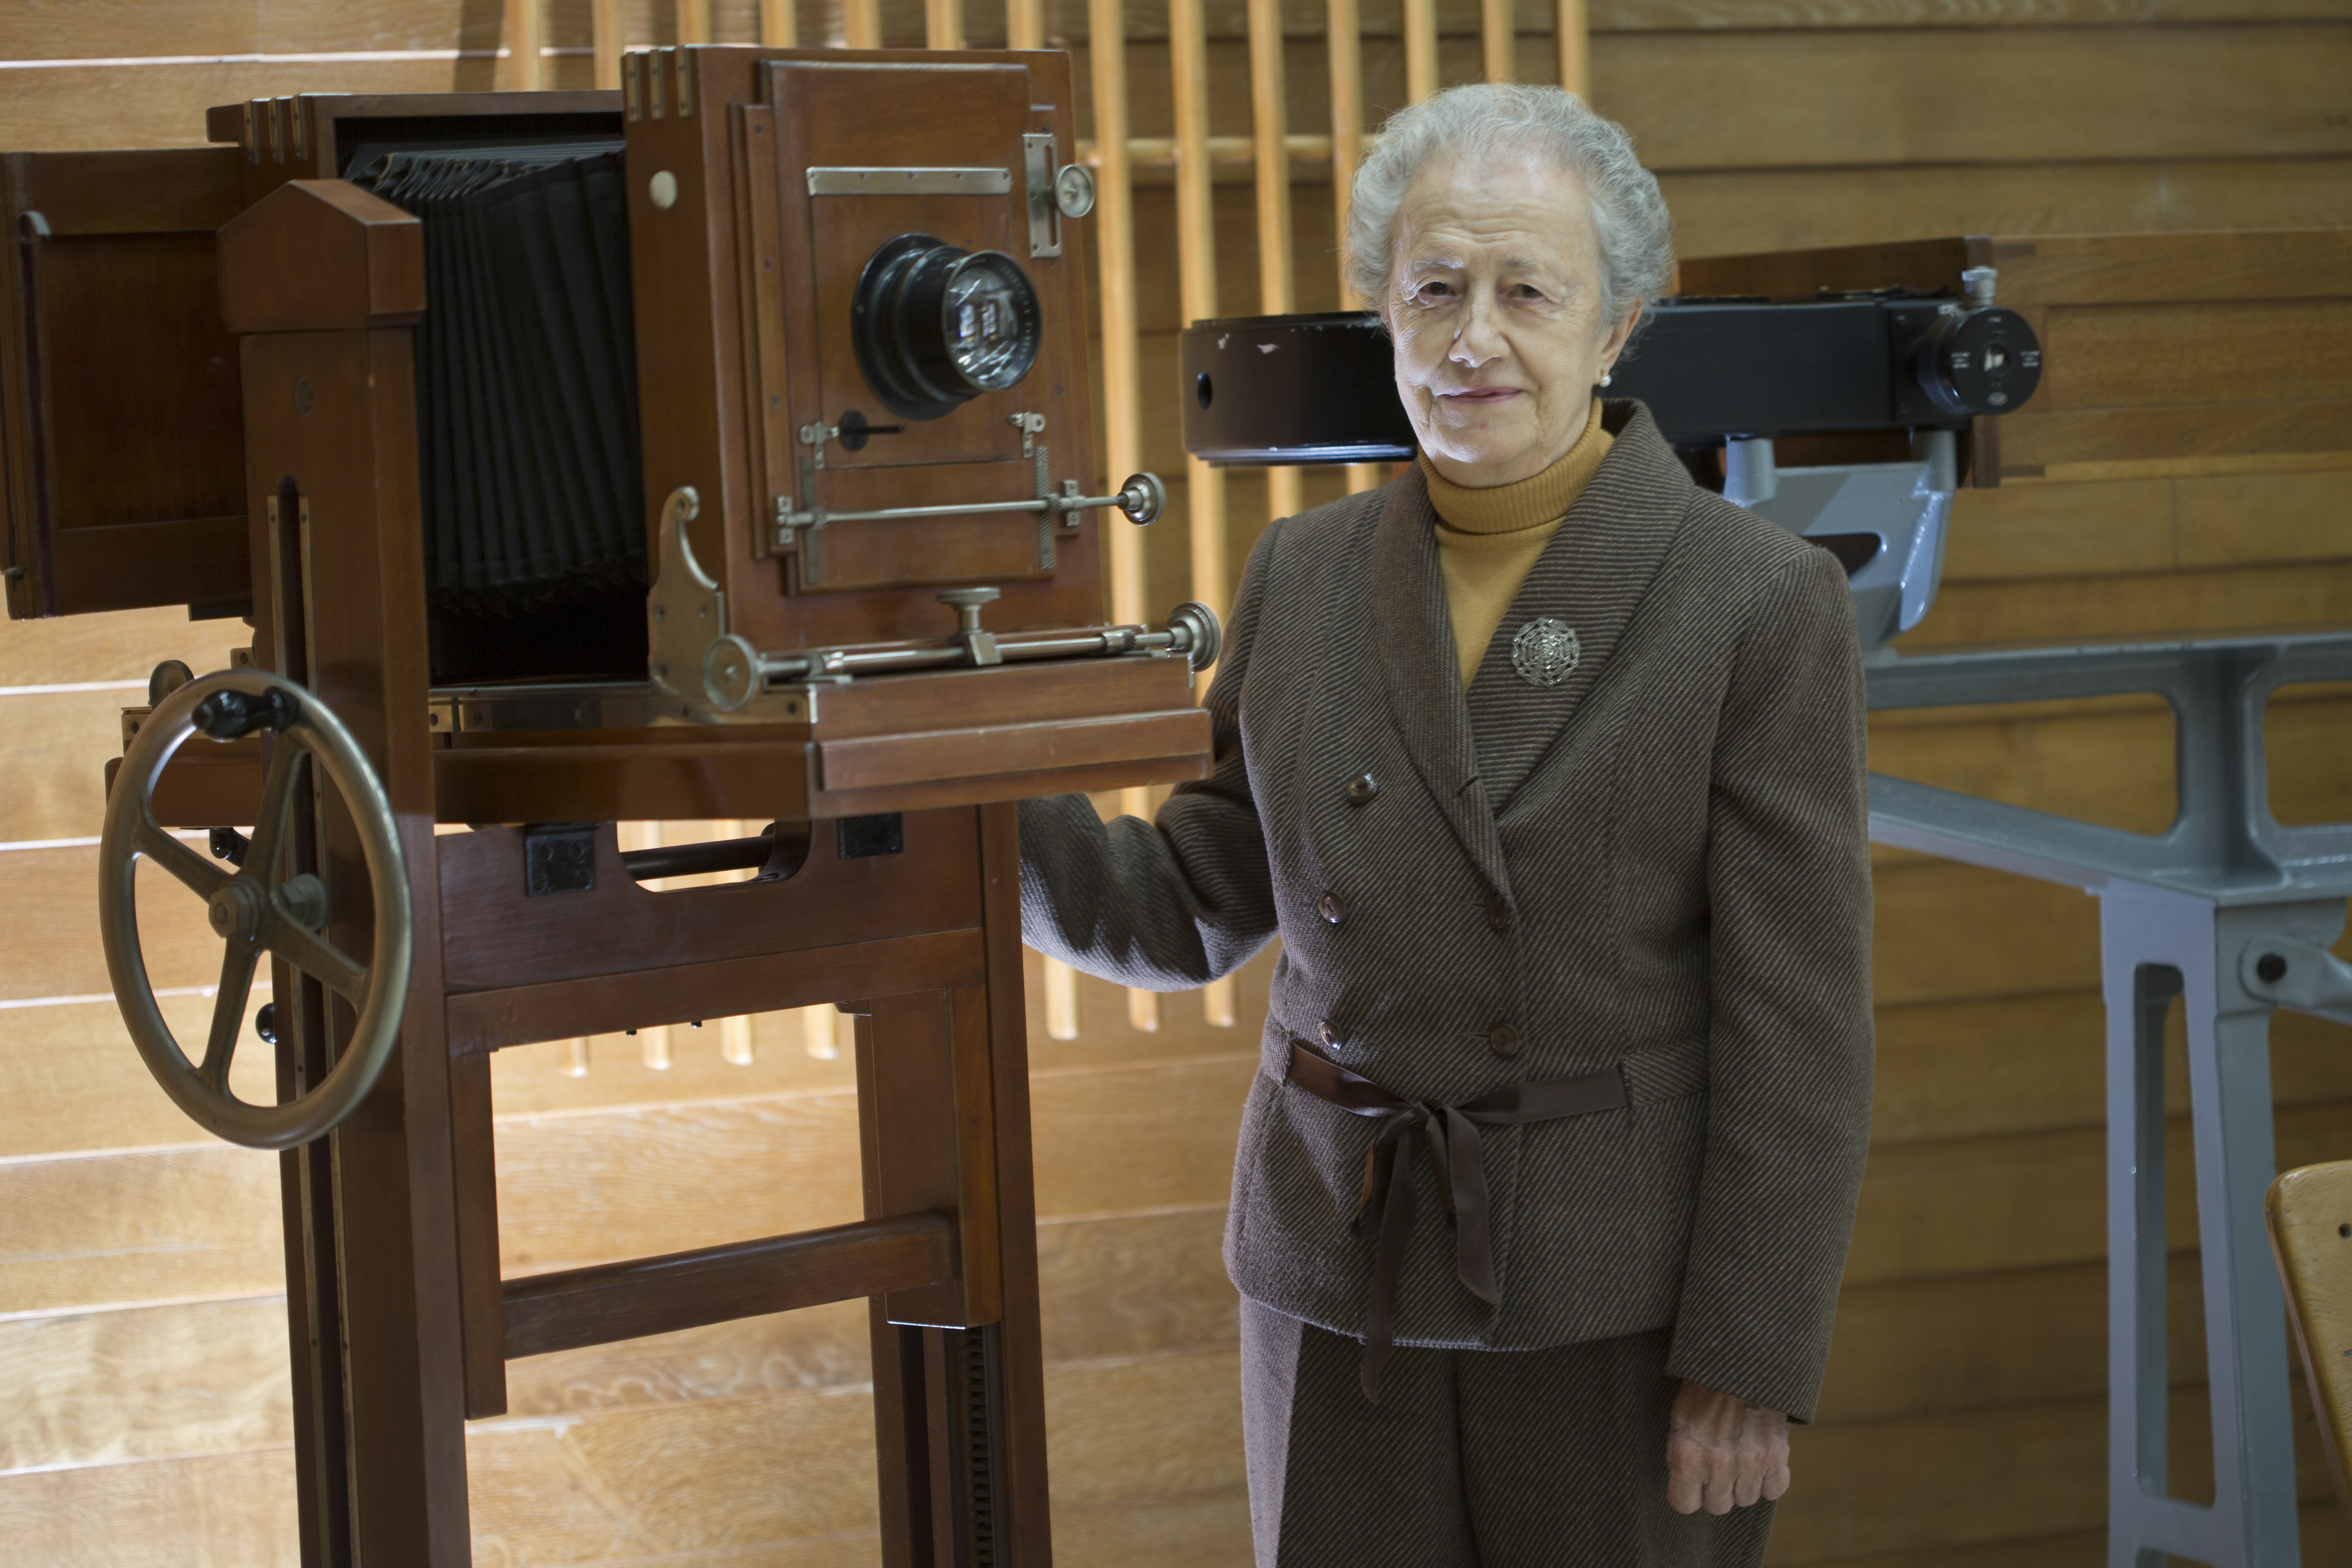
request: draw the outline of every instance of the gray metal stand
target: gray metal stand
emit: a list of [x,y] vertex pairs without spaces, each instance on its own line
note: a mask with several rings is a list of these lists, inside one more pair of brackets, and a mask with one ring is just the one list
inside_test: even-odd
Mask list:
[[[2284,827],[2269,812],[2263,718],[2272,693],[2285,684],[2352,679],[2352,634],[1904,658],[1873,664],[1869,701],[1873,710],[2158,692],[2176,714],[2179,815],[2166,834],[2147,837],[1874,773],[1871,818],[1875,841],[2077,888],[2100,898],[2107,1047],[2110,1365],[2110,1568],[2156,1568],[2167,1552],[2223,1568],[2294,1568],[2299,1557],[2284,1306],[2263,1235],[2263,1197],[2275,1172],[2268,1042],[2269,1016],[2280,1005],[2352,1024],[2352,968],[2326,951],[2343,930],[2352,887],[2352,824]],[[2206,1508],[2170,1497],[2168,1488],[2164,1022],[2176,1000],[2185,1011],[2215,1469],[2215,1504]]]

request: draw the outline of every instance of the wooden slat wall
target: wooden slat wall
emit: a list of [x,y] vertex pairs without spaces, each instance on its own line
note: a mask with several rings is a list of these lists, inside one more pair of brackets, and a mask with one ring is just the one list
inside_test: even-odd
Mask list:
[[[1660,170],[1687,255],[1915,237],[2352,224],[2352,2],[2331,0],[1590,0],[1590,42],[1556,31],[1549,0],[1519,0],[1504,52],[1482,0],[1202,0],[1200,64],[1216,254],[1203,292],[1237,314],[1280,297],[1258,246],[1250,108],[1278,82],[1288,121],[1293,307],[1336,308],[1331,105],[1354,91],[1370,127],[1418,86],[1580,70]],[[90,923],[98,769],[116,751],[114,712],[132,686],[163,657],[218,668],[234,627],[144,613],[0,628],[0,1540],[27,1563],[290,1563],[291,1476],[273,1168],[265,1157],[198,1141],[146,1078],[103,1000]],[[1880,1077],[1874,1149],[1822,1423],[1801,1435],[1776,1563],[2091,1564],[2103,1559],[2104,1305],[2096,910],[2083,897],[1897,854],[1879,857]],[[1030,976],[1057,1547],[1069,1564],[1246,1563],[1231,1291],[1216,1256],[1232,1145],[1266,981],[1264,960],[1243,975],[1231,1032],[1180,1004],[1145,1033],[1114,988],[1081,979],[1050,1038],[1042,974]],[[476,1427],[470,1446],[479,1555],[509,1563],[872,1563],[863,1323],[841,1307],[516,1363],[512,1416]],[[856,1208],[850,1075],[818,1019],[754,1020],[748,1066],[724,1060],[725,1030],[672,1031],[667,1071],[648,1069],[641,1039],[534,1046],[497,1059],[505,1267],[523,1272],[839,1219]],[[1963,495],[1945,593],[1922,643],[2352,620],[2352,541],[2336,470],[2012,486]],[[0,70],[0,147],[156,145],[198,141],[205,104],[295,89],[481,88],[499,78],[504,0],[92,0],[72,6],[0,0],[0,50],[25,61],[193,60]],[[1046,0],[1024,35],[1078,48],[1083,99],[1123,79],[1134,183],[1105,157],[1100,258],[1131,245],[1132,276],[1106,279],[1105,365],[1138,368],[1109,397],[1108,468],[1150,467],[1175,480],[1169,521],[1139,536],[1117,586],[1121,616],[1157,615],[1197,585],[1176,431],[1172,334],[1181,322],[1170,9],[1163,0]],[[1883,718],[1873,728],[1878,766],[2141,828],[2167,818],[2168,720],[2129,702]],[[960,19],[947,0],[551,0],[541,14],[545,86],[590,86],[603,39],[918,43]],[[2284,1017],[2277,1028],[2280,1157],[2288,1163],[2352,1154],[2352,1058],[2344,1030]],[[2279,704],[2272,743],[2281,816],[2314,821],[2352,814],[2344,693],[2307,692]],[[2202,1385],[2189,1229],[2176,1219],[2176,1474],[2196,1474]],[[161,985],[203,987],[214,970],[195,911],[159,900],[148,931]],[[2305,1471],[2306,1562],[2352,1563],[2321,1476]],[[1263,479],[1229,481],[1228,576],[1267,515]],[[1285,41],[1253,80],[1248,16],[1279,10]],[[1002,7],[965,4],[959,22],[974,46],[1005,38]],[[1116,61],[1084,58],[1090,21],[1124,33]],[[1361,75],[1334,74],[1326,27],[1338,16]],[[1304,474],[1307,504],[1341,493],[1342,473]],[[209,1006],[193,994],[167,1001],[176,1023]]]

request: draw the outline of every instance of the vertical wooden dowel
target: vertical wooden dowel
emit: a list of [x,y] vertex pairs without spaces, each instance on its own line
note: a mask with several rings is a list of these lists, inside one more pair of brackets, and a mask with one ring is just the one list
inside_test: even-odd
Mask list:
[[499,85],[508,90],[539,90],[544,86],[543,26],[542,0],[505,0],[503,17],[503,43],[507,52],[503,71],[498,74]]
[[1079,1002],[1076,972],[1067,963],[1050,956],[1043,956],[1043,986],[1047,1034],[1050,1038],[1066,1041],[1078,1039],[1080,1032]]
[[1361,308],[1349,282],[1345,256],[1352,183],[1362,156],[1363,129],[1362,77],[1358,0],[1328,0],[1327,43],[1331,112],[1332,178],[1339,276],[1339,296],[1343,308]]
[[637,1035],[642,1065],[648,1070],[666,1072],[671,1068],[673,1062],[669,1025],[639,1028]]
[[720,1020],[720,1053],[723,1061],[732,1066],[748,1067],[754,1063],[753,1022],[750,1016],[740,1016]]
[[1044,48],[1045,37],[1044,0],[1006,0],[1007,47],[1013,50],[1035,50]]
[[[1217,315],[1213,174],[1208,150],[1208,97],[1205,23],[1200,0],[1169,0],[1177,159],[1178,245],[1182,319],[1188,323]],[[1192,596],[1224,617],[1230,611],[1226,478],[1223,470],[1197,458],[1187,458],[1187,484]],[[1275,61],[1273,71],[1273,165],[1282,208],[1281,235],[1287,236],[1287,184],[1280,93],[1280,19],[1275,5],[1251,0],[1250,16],[1254,110],[1265,119],[1260,63],[1261,5],[1271,16]],[[1202,994],[1204,1016],[1212,1022],[1233,1012],[1229,984],[1214,983]],[[1268,164],[1263,128],[1257,142],[1260,243],[1265,244]],[[1286,291],[1288,279],[1286,264],[1279,274]],[[1157,997],[1152,996],[1153,1024],[1157,1023]]]
[[793,47],[798,45],[797,0],[759,0],[759,38],[761,46],[771,47]]
[[[1122,0],[1088,0],[1090,70],[1097,168],[1097,195],[1092,237],[1098,259],[1105,411],[1105,466],[1098,482],[1112,484],[1142,467],[1139,326]],[[1097,525],[1108,531],[1111,619],[1122,625],[1145,621],[1143,539],[1139,529],[1107,521]]]
[[677,37],[681,45],[709,44],[714,41],[712,12],[712,0],[676,0],[675,13]]
[[562,1076],[574,1079],[586,1077],[591,1064],[590,1041],[584,1037],[576,1037],[562,1041],[562,1058],[559,1069]]
[[[1208,95],[1205,25],[1201,0],[1170,0],[1169,12],[1176,163],[1177,237],[1181,320],[1188,324],[1218,314],[1212,170],[1208,151]],[[1224,475],[1202,460],[1187,458],[1187,484],[1192,596],[1223,616],[1229,609]]]
[[1403,21],[1408,100],[1417,103],[1434,94],[1439,89],[1438,36],[1435,0],[1403,0]]
[[839,1015],[832,1005],[818,1005],[797,1009],[804,1052],[813,1059],[835,1060],[840,1054],[835,1020]]
[[[1093,127],[1097,160],[1097,195],[1093,234],[1098,260],[1102,316],[1106,475],[1124,476],[1142,467],[1138,293],[1135,264],[1123,0],[1088,0],[1089,70],[1093,91]],[[1111,616],[1118,624],[1144,622],[1144,552],[1140,530],[1107,521]],[[1129,1023],[1142,1030],[1157,1029],[1157,996],[1150,992],[1129,990]],[[1148,818],[1152,815],[1147,789],[1132,788],[1120,792],[1120,810]]]
[[1555,0],[1555,27],[1560,86],[1590,100],[1590,43],[1586,0]]
[[621,85],[621,58],[627,44],[627,0],[591,0],[591,16],[593,84],[598,89],[617,89]]
[[[1280,314],[1296,310],[1287,113],[1281,0],[1249,0],[1247,12],[1252,94],[1252,114],[1261,313]],[[1268,521],[1302,510],[1302,474],[1296,466],[1265,468]],[[1212,1026],[1232,1027],[1237,1016],[1236,984],[1232,975],[1211,982],[1201,993],[1204,1021]]]
[[925,0],[926,47],[932,49],[961,49],[964,47],[964,24],[962,0]]
[[[1261,313],[1278,314],[1296,310],[1295,264],[1282,14],[1279,0],[1250,0],[1248,13]],[[1297,467],[1286,466],[1266,468],[1269,521],[1293,514],[1302,508],[1302,474]]]
[[[1341,308],[1360,309],[1370,302],[1358,299],[1347,275],[1346,251],[1352,183],[1361,160],[1364,138],[1359,0],[1328,0],[1327,40],[1331,107],[1332,174]],[[1376,488],[1387,480],[1378,464],[1351,464],[1344,469],[1348,492],[1355,495]]]
[[882,47],[881,13],[879,0],[844,0],[843,11],[845,46],[855,49],[869,49]]
[[1513,0],[1481,0],[1481,29],[1484,79],[1488,83],[1508,82],[1514,79],[1516,52],[1514,6]]

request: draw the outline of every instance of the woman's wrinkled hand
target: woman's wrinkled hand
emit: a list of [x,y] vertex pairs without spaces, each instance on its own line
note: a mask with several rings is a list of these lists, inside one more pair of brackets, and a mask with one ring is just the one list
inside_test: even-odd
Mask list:
[[1667,1447],[1667,1501],[1677,1512],[1721,1515],[1762,1500],[1779,1500],[1790,1487],[1788,1426],[1786,1415],[1687,1380],[1683,1382],[1671,1412]]

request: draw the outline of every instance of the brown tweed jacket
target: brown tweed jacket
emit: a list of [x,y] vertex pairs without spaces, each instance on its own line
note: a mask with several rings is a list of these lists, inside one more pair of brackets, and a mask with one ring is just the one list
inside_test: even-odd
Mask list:
[[[1427,1159],[1415,1163],[1419,1213],[1397,1299],[1398,1343],[1508,1350],[1563,1344],[1674,1326],[1670,1372],[1806,1419],[1814,1406],[1865,1155],[1873,1064],[1863,680],[1844,577],[1832,557],[1694,485],[1638,402],[1610,402],[1603,417],[1617,440],[1498,627],[1466,695],[1461,689],[1424,482],[1417,475],[1273,524],[1251,554],[1212,693],[1215,773],[1174,793],[1156,819],[1101,823],[1085,795],[1026,802],[1020,816],[1025,937],[1096,975],[1159,990],[1197,987],[1282,938],[1259,1073],[1244,1106],[1225,1250],[1233,1280],[1252,1300],[1337,1331],[1363,1334],[1374,1226],[1350,1232],[1373,1125],[1285,1080],[1294,1038],[1405,1098],[1457,1104],[1504,1085],[1624,1066],[1629,1109],[1484,1132],[1499,1305],[1465,1289]],[[1514,671],[1514,637],[1539,614],[1574,628],[1582,655],[1562,684],[1538,688]]]

